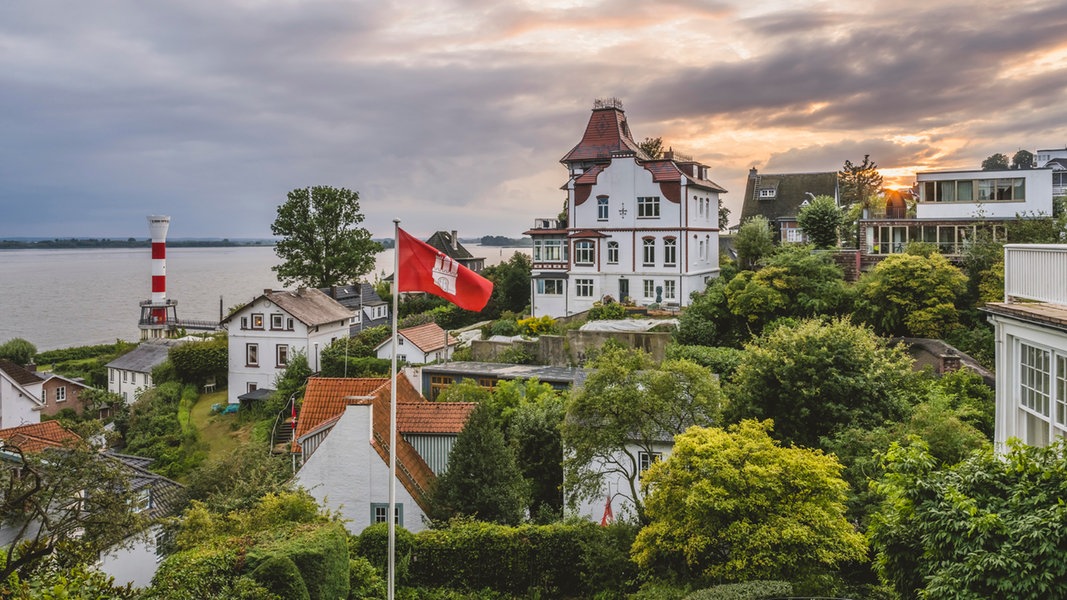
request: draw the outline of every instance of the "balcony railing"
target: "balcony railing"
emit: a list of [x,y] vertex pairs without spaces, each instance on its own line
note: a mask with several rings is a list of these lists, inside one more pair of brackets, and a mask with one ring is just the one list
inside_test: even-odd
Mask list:
[[1010,244],[1005,246],[1005,301],[1012,299],[1043,302],[1067,305],[1067,266],[1067,244],[1050,245],[1040,244]]

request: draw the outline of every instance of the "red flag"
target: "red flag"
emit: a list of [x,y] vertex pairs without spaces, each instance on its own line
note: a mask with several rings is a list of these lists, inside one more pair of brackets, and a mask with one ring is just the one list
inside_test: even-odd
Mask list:
[[601,522],[601,526],[606,526],[614,522],[614,518],[613,511],[611,504],[611,497],[610,492],[607,496],[606,504],[603,516]]
[[479,311],[485,307],[492,293],[493,283],[477,274],[445,254],[398,228],[397,248],[399,265],[399,271],[396,277],[398,292],[421,291],[441,297],[466,310]]

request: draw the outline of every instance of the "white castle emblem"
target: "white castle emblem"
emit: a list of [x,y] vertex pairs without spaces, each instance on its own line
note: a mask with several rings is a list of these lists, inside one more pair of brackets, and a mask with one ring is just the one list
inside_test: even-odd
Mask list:
[[435,284],[443,291],[450,294],[456,294],[456,283],[458,275],[459,263],[447,256],[439,253],[436,257],[435,264],[432,271]]

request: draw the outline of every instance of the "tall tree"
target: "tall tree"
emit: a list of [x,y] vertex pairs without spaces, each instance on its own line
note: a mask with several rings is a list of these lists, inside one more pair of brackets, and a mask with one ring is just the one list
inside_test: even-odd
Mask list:
[[1012,158],[1012,169],[1032,169],[1035,165],[1035,157],[1031,152],[1021,149],[1014,154]]
[[888,335],[907,335],[921,337],[942,337],[958,324],[958,311],[955,304],[966,290],[966,276],[943,256],[936,253],[926,256],[904,253],[889,256],[868,273],[863,275],[859,283],[860,302],[863,308],[859,313],[879,331]]
[[838,241],[838,231],[843,219],[843,215],[834,198],[825,195],[816,197],[813,201],[801,208],[798,214],[798,223],[812,244],[819,248],[831,248],[836,246]]
[[483,318],[496,318],[506,311],[522,314],[530,303],[530,285],[532,265],[530,257],[522,252],[515,252],[509,260],[485,268],[480,274],[494,283],[493,292],[487,305],[483,311]]
[[850,160],[846,160],[842,169],[838,173],[841,196],[843,205],[847,206],[857,204],[867,207],[868,199],[878,193],[883,183],[883,178],[878,171],[878,165],[869,159],[869,154],[864,156],[862,163],[855,165]]
[[21,366],[27,365],[33,360],[37,353],[37,348],[30,342],[22,338],[13,338],[0,345],[0,358],[6,358]]
[[603,481],[604,477],[619,477],[626,487],[618,493],[633,503],[639,521],[645,522],[644,505],[639,489],[640,453],[655,454],[658,444],[690,427],[711,425],[718,420],[721,408],[721,395],[717,381],[708,370],[687,360],[669,360],[656,367],[648,354],[641,350],[606,344],[591,365],[593,370],[582,385],[573,391],[566,407],[566,416],[562,426],[563,444],[567,451],[564,461],[564,475],[567,488],[575,499],[604,498]]
[[365,219],[360,209],[358,193],[347,189],[323,186],[290,190],[286,202],[278,206],[276,218],[271,228],[273,234],[282,237],[274,248],[282,263],[272,268],[285,286],[295,283],[308,287],[326,287],[355,281],[373,268],[376,253],[382,250],[381,245],[371,239],[371,234],[366,228],[359,226]]
[[650,138],[652,137],[647,137],[638,145],[651,159],[660,159],[663,155],[663,144],[662,137]]
[[741,225],[734,239],[734,245],[737,253],[739,266],[743,269],[753,269],[762,258],[772,252],[774,248],[774,240],[769,220],[760,214],[748,219],[745,223]]
[[644,475],[650,494],[646,505],[651,523],[640,531],[631,552],[641,566],[684,565],[697,579],[716,582],[773,579],[809,582],[836,571],[843,562],[866,560],[866,541],[845,518],[845,494],[848,487],[841,477],[842,468],[835,457],[815,450],[782,446],[769,436],[770,422],[744,421],[725,430],[717,428],[694,428],[676,437],[674,451],[666,461],[655,465]]
[[435,481],[429,500],[431,517],[437,520],[445,520],[458,516],[469,516],[485,521],[514,525],[522,519],[528,495],[525,481],[517,466],[514,451],[506,443],[494,416],[494,412],[488,403],[481,403],[475,408],[457,439],[450,455],[446,470]]
[[888,419],[897,420],[904,416],[908,405],[906,396],[912,376],[911,360],[901,347],[890,348],[868,328],[853,325],[842,318],[826,323],[813,319],[793,325],[782,325],[764,334],[749,344],[732,380],[732,400],[729,406],[732,418],[774,418],[776,435],[783,441],[816,448],[821,438],[847,426],[875,426]]
[[1009,168],[1009,158],[1004,154],[1000,153],[996,153],[984,159],[981,165],[982,170],[1005,170]]

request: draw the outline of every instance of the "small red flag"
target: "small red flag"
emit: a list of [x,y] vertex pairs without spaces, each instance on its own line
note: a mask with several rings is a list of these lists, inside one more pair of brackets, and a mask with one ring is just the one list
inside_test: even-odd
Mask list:
[[611,497],[610,492],[607,497],[604,513],[600,525],[602,526],[606,526],[614,522],[614,518],[613,511],[611,504]]
[[441,297],[466,310],[479,311],[485,307],[493,291],[493,283],[477,274],[445,254],[398,228],[397,250],[398,254],[399,268],[396,278],[398,292],[421,291]]

